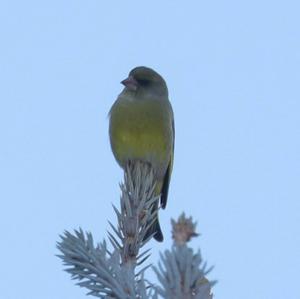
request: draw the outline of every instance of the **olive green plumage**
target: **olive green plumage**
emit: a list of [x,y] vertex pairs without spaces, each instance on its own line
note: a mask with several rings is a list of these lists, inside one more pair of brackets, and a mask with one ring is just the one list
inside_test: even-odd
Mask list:
[[[110,117],[109,132],[111,145],[114,156],[122,168],[130,161],[138,160],[150,163],[154,170],[155,178],[157,182],[156,193],[157,195],[161,194],[161,204],[162,208],[166,207],[169,186],[173,163],[174,149],[174,120],[172,108],[168,98],[168,90],[164,79],[152,69],[144,67],[137,67],[130,72],[128,78],[121,82],[125,87],[113,105],[110,111]],[[152,228],[147,232],[146,237],[155,232],[154,238],[159,241],[163,241],[163,236],[157,219]]]

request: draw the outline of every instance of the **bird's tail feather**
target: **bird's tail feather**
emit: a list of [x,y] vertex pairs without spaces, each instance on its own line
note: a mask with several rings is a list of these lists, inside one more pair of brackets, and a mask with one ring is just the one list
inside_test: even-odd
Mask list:
[[163,236],[158,219],[157,217],[156,220],[153,224],[147,231],[145,235],[144,240],[145,240],[151,236],[152,234],[154,238],[154,239],[158,241],[158,242],[162,242],[163,240]]

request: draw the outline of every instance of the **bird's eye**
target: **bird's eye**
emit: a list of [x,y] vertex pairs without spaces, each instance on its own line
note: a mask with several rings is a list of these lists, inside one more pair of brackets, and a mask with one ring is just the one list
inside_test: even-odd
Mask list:
[[150,83],[150,81],[146,79],[141,79],[137,80],[140,85],[143,86],[148,86]]

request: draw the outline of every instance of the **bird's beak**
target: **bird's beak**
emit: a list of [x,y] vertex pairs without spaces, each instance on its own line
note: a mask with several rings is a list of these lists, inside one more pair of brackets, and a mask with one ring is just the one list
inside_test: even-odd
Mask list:
[[120,84],[122,84],[130,90],[135,91],[136,91],[138,84],[138,82],[131,76],[130,76],[127,78],[120,82],[122,83]]

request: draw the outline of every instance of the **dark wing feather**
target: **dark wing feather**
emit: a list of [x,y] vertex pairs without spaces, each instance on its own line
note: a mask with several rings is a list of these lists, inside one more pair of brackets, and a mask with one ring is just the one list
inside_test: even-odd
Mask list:
[[173,166],[174,154],[175,136],[175,129],[174,120],[173,118],[172,123],[173,142],[171,157],[170,160],[166,173],[164,177],[162,189],[161,194],[161,206],[164,210],[165,209],[167,202],[169,187],[172,170]]

